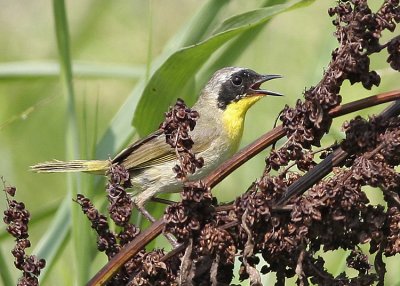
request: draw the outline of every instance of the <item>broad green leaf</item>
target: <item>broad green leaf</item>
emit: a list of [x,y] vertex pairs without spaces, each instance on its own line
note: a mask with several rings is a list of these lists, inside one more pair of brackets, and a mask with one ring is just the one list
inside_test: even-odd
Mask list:
[[[115,115],[99,142],[96,149],[96,158],[107,158],[121,149],[128,141],[132,141],[135,131],[131,124],[133,116],[137,107],[138,102],[143,93],[144,88],[146,85],[146,80],[144,76],[137,84],[127,99]],[[155,72],[175,50],[184,46],[198,42],[204,36],[206,32],[214,27],[214,22],[212,21],[225,6],[230,1],[224,0],[208,0],[203,6],[177,34],[167,43],[163,53],[152,62],[150,74],[152,76]]]
[[200,70],[199,74],[196,78],[196,89],[191,90],[198,90],[205,85],[208,80],[210,74],[223,67],[230,65],[242,55],[243,51],[258,35],[262,31],[264,27],[260,25],[257,27],[242,34],[231,41],[222,47],[222,51],[216,59],[210,63],[206,63],[208,64]]
[[202,42],[179,50],[169,57],[163,64],[154,74],[145,88],[142,95],[133,119],[133,124],[142,136],[147,134],[154,130],[162,119],[163,113],[168,105],[172,104],[177,97],[181,97],[188,101],[193,102],[197,95],[195,94],[182,94],[182,90],[213,53],[227,42],[237,36],[253,29],[265,23],[274,16],[287,10],[301,3],[311,1],[304,1],[299,0],[286,4],[258,9],[235,16],[225,21],[216,31],[213,36]]
[[229,0],[211,0],[206,3],[196,14],[193,18],[188,25],[185,25],[182,32],[178,33],[176,37],[170,42],[175,44],[175,49],[186,46],[193,45],[200,41],[213,26],[217,19],[217,15],[229,2]]
[[220,27],[219,27],[214,31],[214,35],[225,32],[230,30],[241,29],[249,25],[255,25],[265,23],[265,21],[278,14],[289,10],[309,5],[316,0],[298,0],[296,1],[292,1],[289,3],[271,6],[251,11],[246,12],[232,17],[223,22]]

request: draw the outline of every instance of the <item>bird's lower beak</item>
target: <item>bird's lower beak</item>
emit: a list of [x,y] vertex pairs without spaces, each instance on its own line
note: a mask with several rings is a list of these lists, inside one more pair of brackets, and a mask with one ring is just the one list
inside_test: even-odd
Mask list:
[[253,84],[251,86],[247,92],[246,94],[249,96],[260,95],[282,96],[284,95],[282,94],[267,90],[261,89],[260,87],[262,84],[263,83],[270,80],[278,78],[282,78],[282,76],[280,75],[260,75],[260,78]]

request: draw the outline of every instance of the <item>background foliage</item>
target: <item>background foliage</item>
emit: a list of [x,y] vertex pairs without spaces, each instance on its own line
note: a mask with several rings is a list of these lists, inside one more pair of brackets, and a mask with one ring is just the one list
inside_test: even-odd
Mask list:
[[[180,48],[205,40],[216,31],[237,27],[245,20],[253,19],[266,11],[262,10],[246,18],[246,14],[224,22],[228,18],[268,5],[286,1],[174,1],[83,1],[9,1],[0,0],[0,35],[2,42],[0,51],[0,175],[18,188],[17,199],[25,202],[32,215],[30,233],[35,252],[45,256],[49,263],[43,277],[43,285],[73,285],[82,285],[106,261],[103,254],[95,256],[95,239],[78,206],[70,202],[71,193],[80,192],[93,196],[97,195],[95,202],[100,206],[105,202],[99,179],[87,175],[77,176],[32,174],[28,169],[31,164],[51,159],[96,158],[106,159],[114,154],[126,143],[146,133],[161,121],[162,114],[179,95],[192,104],[200,88],[219,66],[233,65],[249,67],[262,73],[283,74],[285,79],[268,83],[268,88],[286,94],[284,98],[267,98],[256,105],[248,115],[242,146],[247,144],[272,127],[279,110],[286,104],[293,105],[304,89],[318,82],[336,44],[333,36],[334,28],[327,14],[328,7],[334,5],[334,1],[316,1],[307,6],[281,14],[245,33],[241,30],[221,37],[215,47],[210,44],[206,54],[182,56],[182,65],[169,65],[152,75],[166,59]],[[245,190],[263,172],[264,156],[258,156],[242,167],[216,188],[214,194],[221,201],[230,201]],[[387,70],[384,55],[379,55],[372,61],[372,68],[377,69],[382,76],[381,86],[370,91],[357,87],[344,86],[341,93],[345,103],[368,95],[398,88],[398,74]],[[2,283],[7,284],[7,272],[15,282],[19,274],[13,267],[13,259],[10,253],[13,243],[2,227],[0,231],[0,254]],[[72,63],[73,79],[68,86],[68,46],[61,38],[69,27],[69,50]],[[341,257],[337,255],[329,258],[333,273],[340,273],[346,265]],[[400,265],[394,260],[388,264],[388,284],[400,283],[393,270]],[[343,137],[339,126],[346,119],[340,117],[327,140],[335,140]],[[153,205],[153,211],[161,213],[163,208]],[[5,200],[0,200],[0,210],[5,210]],[[383,107],[377,107],[367,111],[372,114]],[[162,239],[156,245],[169,247]],[[68,22],[62,21],[66,11]],[[71,267],[77,275],[71,277]],[[131,127],[132,119],[137,129]],[[157,92],[151,93],[154,85]],[[203,58],[208,60],[202,66]]]

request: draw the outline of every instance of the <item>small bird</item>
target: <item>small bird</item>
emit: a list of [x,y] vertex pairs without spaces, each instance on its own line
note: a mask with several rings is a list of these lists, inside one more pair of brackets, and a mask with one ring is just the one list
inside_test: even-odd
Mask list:
[[[237,67],[227,67],[219,70],[215,73],[203,89],[198,100],[192,108],[200,114],[196,126],[190,134],[194,142],[192,151],[199,157],[204,158],[204,166],[188,177],[189,180],[197,180],[204,177],[237,151],[242,136],[246,111],[265,95],[281,96],[280,93],[265,90],[260,88],[261,84],[272,79],[281,78],[281,75],[261,75],[250,69]],[[132,187],[136,192],[133,200],[138,209],[147,216],[144,205],[148,200],[159,193],[174,192],[179,192],[183,183],[174,176],[173,169],[177,161],[175,150],[167,143],[163,132],[156,131],[145,138],[133,143],[121,152],[112,160],[92,160],[54,161],[41,163],[31,167],[32,171],[49,173],[54,172],[83,172],[99,174],[105,174],[111,164],[121,164],[130,172]]]

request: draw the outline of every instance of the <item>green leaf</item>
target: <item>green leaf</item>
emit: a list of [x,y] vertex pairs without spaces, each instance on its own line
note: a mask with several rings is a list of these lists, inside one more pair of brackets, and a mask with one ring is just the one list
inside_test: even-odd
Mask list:
[[200,41],[201,39],[205,37],[206,33],[213,28],[217,18],[217,14],[229,3],[229,0],[211,0],[206,3],[196,14],[193,18],[188,25],[185,25],[182,32],[178,33],[176,37],[170,42],[175,44],[175,49],[186,46],[193,45]]
[[[127,99],[115,115],[99,142],[96,149],[96,158],[107,158],[118,151],[129,141],[131,141],[135,133],[135,129],[131,126],[132,118],[136,109],[140,98],[146,85],[146,80],[144,76],[137,84]],[[183,26],[182,30],[175,35],[167,44],[162,54],[152,62],[152,67],[150,73],[151,77],[156,69],[157,70],[171,54],[175,50],[183,46],[198,42],[206,33],[206,32],[214,27],[214,22],[213,20],[229,1],[227,0],[208,0],[203,6],[189,22]]]
[[226,20],[216,31],[213,36],[204,41],[194,45],[180,49],[168,58],[158,70],[154,74],[145,88],[138,104],[136,113],[134,114],[133,124],[142,136],[147,134],[154,130],[162,120],[163,113],[166,109],[178,96],[192,103],[197,96],[194,92],[192,93],[181,94],[188,83],[214,52],[230,40],[239,35],[256,28],[265,23],[274,16],[302,3],[307,3],[311,2],[298,0],[287,4],[279,5],[255,10],[238,15]]
[[271,6],[250,11],[234,16],[228,19],[221,24],[221,26],[216,29],[213,34],[215,35],[221,33],[231,30],[247,28],[251,28],[248,26],[252,26],[264,23],[271,18],[276,15],[280,13],[288,11],[292,9],[303,7],[310,4],[316,0],[297,0],[289,3]]

